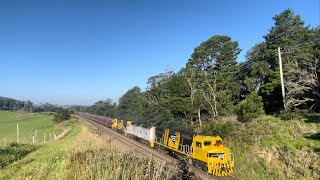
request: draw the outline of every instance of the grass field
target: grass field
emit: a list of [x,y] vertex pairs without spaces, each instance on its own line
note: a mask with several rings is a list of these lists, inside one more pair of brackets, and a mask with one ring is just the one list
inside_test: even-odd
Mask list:
[[[12,162],[12,159],[4,157],[8,160],[4,167],[0,168],[0,179],[86,179],[131,179],[135,180],[146,179],[169,179],[173,175],[165,165],[152,162],[150,159],[141,158],[135,155],[135,153],[130,151],[120,151],[114,147],[112,140],[106,140],[104,137],[96,135],[94,131],[87,123],[72,116],[72,119],[55,125],[54,128],[60,128],[71,127],[71,131],[63,138],[57,141],[35,145],[20,146],[21,151],[26,152],[26,155]],[[14,147],[20,148],[16,144],[12,144],[5,147],[6,152],[15,153],[12,149],[18,150]],[[0,161],[2,156],[0,147]]]
[[49,143],[42,143],[41,145],[37,145],[37,149],[24,157],[8,165],[0,170],[0,179],[67,179],[67,167],[69,164],[69,157],[71,156],[73,148],[73,141],[80,131],[80,125],[75,118],[57,125],[58,126],[71,126],[72,130],[62,139],[58,141],[54,141]]
[[32,142],[32,138],[34,131],[35,129],[37,134],[36,141],[41,143],[44,139],[44,133],[46,133],[46,139],[48,140],[50,139],[49,134],[52,133],[52,139],[54,130],[55,131],[54,127],[53,118],[52,114],[46,113],[26,113],[10,111],[0,111],[0,146],[9,142],[16,141],[17,133],[17,124],[19,124],[19,130],[20,142]]

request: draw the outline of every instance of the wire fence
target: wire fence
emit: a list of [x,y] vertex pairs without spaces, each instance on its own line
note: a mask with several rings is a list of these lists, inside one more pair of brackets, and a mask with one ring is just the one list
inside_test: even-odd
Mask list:
[[31,144],[36,144],[52,142],[52,141],[56,140],[56,136],[55,132],[44,132],[38,133],[40,132],[35,129],[31,132],[33,133],[29,133],[29,135],[20,135],[20,129],[19,124],[17,124],[16,133],[16,137],[9,136],[7,137],[0,137],[0,146],[5,146],[11,143],[16,142],[14,143]]

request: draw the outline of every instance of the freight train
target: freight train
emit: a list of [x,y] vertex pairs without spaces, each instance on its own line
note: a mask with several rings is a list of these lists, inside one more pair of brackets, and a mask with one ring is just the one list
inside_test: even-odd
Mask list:
[[207,136],[172,128],[164,129],[153,126],[148,126],[136,123],[132,121],[127,121],[114,119],[80,112],[75,114],[83,118],[91,120],[122,133],[127,136],[147,144],[153,148],[161,149],[180,159],[188,160],[188,163],[202,169],[208,173],[217,176],[228,176],[232,174],[234,170],[234,156],[226,146],[225,148],[222,139],[218,136]]

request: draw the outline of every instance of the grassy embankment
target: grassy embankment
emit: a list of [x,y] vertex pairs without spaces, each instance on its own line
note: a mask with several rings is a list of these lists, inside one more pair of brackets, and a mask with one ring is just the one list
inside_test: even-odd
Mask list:
[[[70,120],[59,124],[53,128],[61,127],[60,128],[72,127],[71,131],[63,138],[58,141],[36,145],[29,144],[17,145],[24,148],[5,146],[1,148],[2,152],[14,152],[9,149],[21,152],[23,148],[28,150],[25,157],[17,158],[15,162],[8,162],[5,167],[0,168],[0,179],[166,179],[172,175],[163,164],[157,164],[148,159],[138,157],[132,152],[119,151],[114,146],[112,141],[96,135],[92,129],[84,122],[74,117]],[[0,158],[3,158],[3,153],[1,153]],[[29,153],[30,147],[32,152]]]
[[[74,119],[50,127],[54,129],[63,129],[67,127],[72,127],[72,129],[65,137],[58,141],[36,145],[28,144],[16,145],[1,147],[0,158],[3,158],[4,152],[10,152],[16,157],[7,161],[5,167],[0,168],[0,179],[71,179],[75,178],[80,179],[165,179],[173,175],[167,171],[163,164],[156,164],[148,159],[139,158],[132,152],[120,151],[114,148],[113,142],[96,135],[88,126],[85,122]],[[246,123],[232,122],[228,123],[229,129],[225,135],[224,141],[226,146],[230,148],[235,155],[235,176],[239,179],[319,179],[320,175],[320,160],[319,156],[320,146],[320,121],[318,116],[314,116],[304,120],[298,120],[284,121],[271,116],[263,116],[251,122]],[[27,116],[33,116],[37,117],[38,115],[27,114]]]
[[[270,116],[263,116],[251,122],[243,123],[233,121],[226,123],[218,123],[219,125],[225,127],[220,129],[221,130],[225,129],[226,134],[224,139],[225,145],[231,149],[235,156],[235,176],[240,179],[320,179],[320,119],[318,115],[314,115],[302,120],[292,120],[286,121]],[[211,127],[207,127],[207,131],[215,132],[213,123]]]
[[17,135],[17,124],[19,124],[19,135],[21,143],[28,143],[32,142],[32,137],[34,134],[34,130],[36,130],[36,142],[44,142],[44,133],[46,134],[46,138],[47,142],[50,138],[50,132],[53,140],[53,132],[59,134],[63,129],[60,128],[60,126],[54,126],[52,119],[52,115],[49,113],[27,113],[11,111],[0,111],[0,146],[11,142],[16,141]]

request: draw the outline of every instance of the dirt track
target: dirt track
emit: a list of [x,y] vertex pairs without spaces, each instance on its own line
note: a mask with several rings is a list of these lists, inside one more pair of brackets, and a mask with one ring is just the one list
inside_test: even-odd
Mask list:
[[61,132],[58,136],[54,137],[55,142],[56,141],[64,137],[71,129],[72,128],[66,128],[68,129],[64,129],[63,132]]

